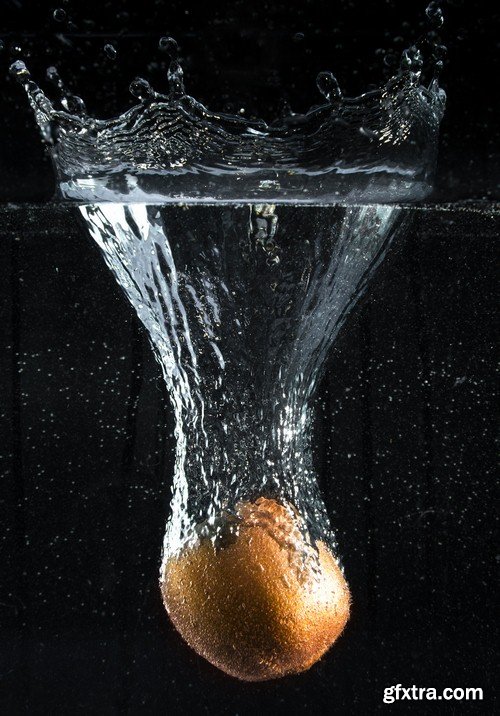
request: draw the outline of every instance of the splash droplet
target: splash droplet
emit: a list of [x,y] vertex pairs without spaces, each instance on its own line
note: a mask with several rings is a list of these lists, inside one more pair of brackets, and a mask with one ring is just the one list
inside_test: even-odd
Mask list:
[[79,116],[86,114],[86,107],[82,98],[70,92],[66,87],[56,67],[51,66],[46,69],[46,76],[49,81],[55,85],[59,92],[61,104],[66,111]]
[[325,71],[319,73],[317,76],[316,83],[319,90],[328,102],[332,103],[341,99],[342,93],[336,77],[330,72]]
[[447,47],[441,44],[435,44],[433,49],[432,60],[433,58],[434,81],[435,82],[437,81],[442,70],[444,66],[444,61],[446,57],[447,53]]
[[149,83],[145,79],[138,77],[133,80],[129,87],[129,91],[130,91],[132,95],[141,101],[145,101],[153,96],[154,92]]
[[63,98],[61,102],[63,106],[69,113],[74,114],[80,116],[86,114],[86,107],[85,103],[83,99],[76,95],[68,94]]
[[24,82],[30,79],[30,73],[25,64],[22,60],[17,60],[11,64],[10,69],[10,73],[17,81]]
[[411,73],[415,82],[419,79],[423,64],[422,52],[415,46],[411,46],[411,47],[403,51],[400,66],[402,71],[406,71]]
[[159,49],[163,52],[168,53],[172,58],[177,57],[179,52],[179,48],[178,44],[175,39],[169,36],[162,36],[159,41]]
[[442,27],[444,20],[442,8],[441,8],[439,3],[434,0],[427,7],[425,12],[428,19],[432,26],[437,29]]
[[55,66],[51,66],[47,68],[46,72],[46,76],[49,81],[54,83],[55,84],[59,84],[60,80],[60,77],[58,71]]
[[180,62],[176,59],[172,59],[171,63],[170,63],[167,75],[168,79],[170,95],[173,97],[179,97],[185,94],[185,91],[183,77],[183,70]]

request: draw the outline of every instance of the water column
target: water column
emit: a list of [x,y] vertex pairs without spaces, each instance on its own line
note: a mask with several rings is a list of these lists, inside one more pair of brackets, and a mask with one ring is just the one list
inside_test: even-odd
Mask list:
[[[177,447],[172,504],[164,542],[161,578],[165,604],[176,626],[195,649],[225,671],[244,679],[265,679],[305,669],[321,655],[342,630],[348,615],[349,601],[346,583],[334,557],[335,541],[315,477],[311,452],[312,398],[330,348],[350,308],[362,292],[373,269],[380,262],[400,224],[398,207],[388,205],[329,207],[263,205],[166,207],[155,205],[106,203],[80,206],[80,210],[107,263],[146,328],[164,376],[175,415]],[[248,562],[279,587],[279,594],[262,594],[267,588],[248,569]],[[287,628],[275,627],[280,614]],[[240,563],[239,571],[231,576],[232,565]],[[205,604],[212,594],[217,603]],[[220,568],[224,584],[214,570]]]

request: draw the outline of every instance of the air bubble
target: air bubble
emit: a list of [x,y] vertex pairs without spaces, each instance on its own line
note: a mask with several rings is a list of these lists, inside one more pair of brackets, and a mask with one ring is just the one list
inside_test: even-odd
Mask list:
[[117,51],[115,47],[111,44],[110,45],[109,43],[104,45],[104,51],[108,58],[114,61],[117,57]]
[[390,53],[386,53],[383,59],[383,62],[385,66],[391,69],[395,68],[397,65],[397,57],[395,54],[388,52]]
[[65,21],[67,16],[66,12],[63,8],[58,8],[54,10],[53,15],[54,20],[61,23]]

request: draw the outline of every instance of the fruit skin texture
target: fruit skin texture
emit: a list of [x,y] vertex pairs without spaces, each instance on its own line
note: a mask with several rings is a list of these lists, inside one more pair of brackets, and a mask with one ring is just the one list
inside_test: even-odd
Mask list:
[[293,567],[293,558],[306,545],[298,527],[298,519],[291,508],[269,498],[259,498],[255,503],[239,503],[238,512],[240,520],[238,532],[228,545],[215,548],[211,540],[205,538],[166,561],[162,575],[161,586],[164,603],[173,623],[188,644],[198,653],[227,674],[245,681],[263,681],[305,671],[319,659],[340,635],[349,617],[350,597],[348,586],[332,554],[322,541],[316,544],[319,557],[315,571],[310,561],[300,568]]

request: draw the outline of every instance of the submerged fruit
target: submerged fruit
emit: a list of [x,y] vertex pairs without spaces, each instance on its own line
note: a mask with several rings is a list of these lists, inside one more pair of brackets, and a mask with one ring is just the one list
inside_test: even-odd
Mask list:
[[267,680],[306,670],[321,657],[341,633],[349,616],[350,597],[347,584],[333,555],[323,542],[316,542],[317,553],[308,544],[300,529],[300,518],[291,507],[267,498],[259,498],[255,503],[241,502],[237,508],[237,526],[221,544],[206,537],[165,562],[161,584],[164,603],[174,625],[189,645],[214,665],[232,676],[249,681]]

